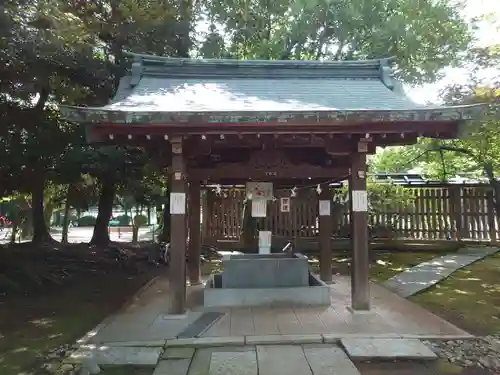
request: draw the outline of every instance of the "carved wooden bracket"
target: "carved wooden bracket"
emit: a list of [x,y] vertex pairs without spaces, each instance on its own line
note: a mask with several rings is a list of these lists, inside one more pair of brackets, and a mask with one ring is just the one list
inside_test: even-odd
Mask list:
[[348,166],[336,167],[323,167],[306,164],[293,165],[284,152],[274,149],[266,149],[254,152],[250,158],[248,164],[234,163],[221,163],[213,168],[193,168],[189,170],[189,176],[198,180],[216,181],[223,179],[239,179],[246,180],[250,179],[264,181],[270,180],[289,179],[323,178],[331,180],[339,176],[346,175]]
[[275,170],[288,169],[291,165],[291,163],[283,152],[275,149],[265,149],[254,152],[251,156],[248,164],[248,168],[252,170],[268,170],[272,169]]

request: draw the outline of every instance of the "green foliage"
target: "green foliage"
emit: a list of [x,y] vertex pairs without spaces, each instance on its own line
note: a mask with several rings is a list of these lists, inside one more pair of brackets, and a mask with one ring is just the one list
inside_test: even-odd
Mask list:
[[377,154],[371,161],[372,170],[378,172],[402,172],[416,167],[431,178],[446,179],[459,174],[468,173],[474,176],[486,176],[493,181],[500,173],[500,77],[486,82],[479,78],[485,69],[496,67],[500,63],[499,46],[485,48],[477,48],[470,51],[472,61],[470,66],[471,76],[468,85],[453,85],[446,88],[442,93],[443,100],[449,105],[482,103],[486,103],[484,115],[475,121],[468,122],[464,128],[461,138],[453,140],[443,140],[421,139],[417,145],[405,147],[396,147]]
[[131,221],[131,217],[127,215],[120,215],[116,217],[114,221],[116,221],[118,226],[126,226],[130,225]]
[[81,227],[90,226],[94,226],[96,221],[96,218],[93,216],[82,216],[78,221],[78,226]]
[[[278,0],[273,2],[257,0],[237,0],[200,2],[163,0],[105,0],[68,2],[57,0],[42,0],[34,2],[6,0],[1,6],[0,19],[0,144],[0,195],[43,196],[47,216],[53,210],[60,209],[67,201],[70,207],[83,211],[96,204],[104,189],[109,193],[108,206],[118,203],[127,211],[133,208],[165,204],[165,172],[158,167],[165,161],[157,149],[145,150],[139,147],[90,146],[85,143],[84,127],[68,123],[60,119],[55,103],[94,106],[107,104],[128,64],[124,51],[186,57],[190,54],[208,57],[283,59],[359,59],[395,56],[398,62],[397,74],[409,83],[434,81],[442,67],[455,63],[469,45],[471,36],[457,9],[446,1],[381,0],[377,2],[338,0]],[[202,17],[209,25],[208,34],[200,35],[195,29]],[[476,49],[469,54],[479,60],[485,60],[483,51]],[[32,204],[28,201],[28,210],[40,210],[40,205]],[[33,216],[29,211],[27,217],[44,218],[43,212]],[[44,231],[38,219],[33,225]]]
[[205,5],[211,25],[199,53],[207,57],[221,57],[275,59],[331,59],[335,60],[377,58],[395,56],[398,63],[397,73],[405,82],[418,83],[434,81],[443,67],[457,63],[461,53],[467,49],[471,41],[470,30],[460,15],[460,7],[445,1],[382,0],[378,1],[353,0],[279,0],[275,1],[249,0],[234,0],[224,1],[208,0]]
[[[395,184],[387,183],[382,184],[372,181],[368,181],[367,186],[368,203],[369,213],[374,214],[383,210],[394,208],[396,212],[398,208],[410,206],[414,197],[410,190]],[[342,204],[349,200],[349,189],[347,184],[340,189],[333,189],[333,197],[337,204]]]
[[147,225],[148,221],[148,218],[144,215],[135,215],[133,219],[133,223],[135,227],[139,227]]

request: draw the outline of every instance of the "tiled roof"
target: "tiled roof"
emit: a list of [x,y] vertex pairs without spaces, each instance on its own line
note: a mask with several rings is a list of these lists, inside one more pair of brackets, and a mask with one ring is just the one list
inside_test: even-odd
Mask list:
[[144,77],[128,96],[105,107],[113,110],[136,111],[198,112],[206,111],[296,111],[380,109],[378,110],[416,109],[420,107],[405,97],[399,95],[390,90],[378,79],[303,78],[198,78],[166,78]]
[[415,103],[405,96],[400,83],[393,79],[388,60],[351,61],[343,62],[299,61],[256,61],[184,59],[134,55],[135,59],[128,75],[122,79],[115,98],[106,106],[99,108],[84,108],[64,107],[63,114],[70,120],[88,122],[166,122],[174,117],[178,123],[195,117],[210,122],[222,121],[237,122],[244,117],[248,122],[250,113],[260,114],[257,118],[274,120],[278,117],[308,116],[318,113],[323,117],[340,119],[347,114],[352,117],[353,112],[359,113],[365,120],[376,121],[381,118],[372,112],[383,112],[385,119],[389,114],[400,120],[415,120],[427,118],[463,119],[470,115],[470,107],[466,116],[457,107],[447,108],[429,108]]

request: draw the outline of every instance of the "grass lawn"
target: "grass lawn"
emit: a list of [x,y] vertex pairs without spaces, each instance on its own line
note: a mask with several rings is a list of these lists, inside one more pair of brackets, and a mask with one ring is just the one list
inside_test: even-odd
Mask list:
[[[372,252],[371,255],[370,274],[372,280],[376,282],[384,281],[403,271],[416,265],[422,262],[430,260],[440,255],[440,253],[434,252],[418,252]],[[335,274],[346,275],[350,274],[351,257],[346,255],[339,255],[332,258],[332,272]],[[317,259],[312,259],[312,265],[313,271],[319,273],[319,263]]]
[[474,334],[500,334],[500,254],[496,254],[456,272],[432,288],[420,294],[410,297],[410,300],[424,307],[448,320],[454,324]]
[[[0,303],[0,375],[25,375],[34,374],[33,370],[40,365],[44,355],[49,351],[62,345],[72,343],[98,324],[108,315],[120,308],[139,288],[152,278],[152,274],[145,274],[130,276],[121,271],[107,273],[74,281],[78,282],[34,295],[7,298]],[[137,372],[130,375],[149,375],[145,373]],[[119,374],[128,375],[130,374],[121,372]],[[116,371],[108,374],[118,374]]]

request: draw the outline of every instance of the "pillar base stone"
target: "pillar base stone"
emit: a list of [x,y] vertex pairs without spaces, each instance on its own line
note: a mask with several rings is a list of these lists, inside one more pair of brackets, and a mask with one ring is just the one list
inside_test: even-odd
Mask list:
[[351,306],[347,306],[346,308],[351,314],[355,314],[359,315],[362,314],[372,314],[373,312],[369,306],[368,309],[355,309]]

